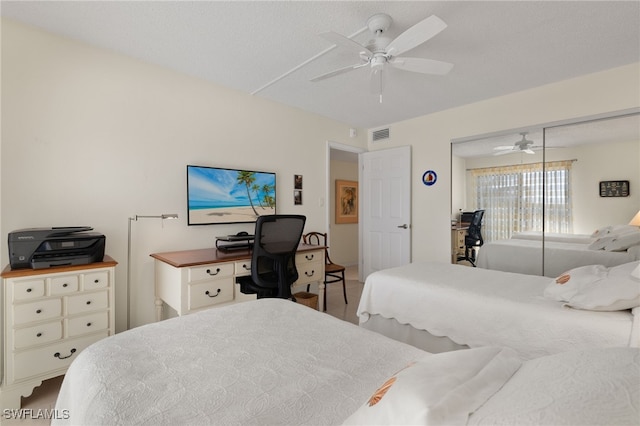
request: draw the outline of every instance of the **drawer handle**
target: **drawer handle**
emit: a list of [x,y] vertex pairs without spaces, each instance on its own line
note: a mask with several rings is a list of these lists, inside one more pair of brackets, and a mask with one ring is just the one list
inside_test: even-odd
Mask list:
[[312,270],[311,273],[309,273],[306,271],[305,270],[305,274],[307,277],[311,277],[315,274],[315,270]]
[[68,287],[68,285],[69,284],[65,283],[61,286],[64,288]]
[[92,325],[91,321],[90,323],[89,321],[86,325],[87,327],[91,327]]
[[243,264],[242,266],[245,270],[249,271],[251,270],[251,266],[249,265],[248,267],[247,264]]
[[40,333],[39,331],[36,335],[36,337],[41,337],[42,335],[41,331]]
[[209,291],[208,290],[204,293],[209,297],[212,298],[217,297],[221,292],[221,290],[222,289],[218,288],[216,293],[215,295],[211,295]]
[[25,290],[27,291],[25,292],[29,293],[33,291],[31,290],[33,289],[29,288]]
[[209,268],[208,270],[207,268],[206,273],[212,276],[214,276],[220,273],[220,268],[216,268],[215,274],[214,272],[213,274]]
[[62,355],[58,352],[55,353],[54,356],[55,357],[61,360],[64,359],[70,358],[76,351],[76,348],[72,348],[70,351],[70,354],[67,356],[60,356]]
[[86,302],[86,305],[90,305],[92,303],[90,300]]
[[42,313],[42,309],[37,309],[36,312],[36,314],[38,314]]
[[314,259],[314,254],[310,254],[312,255],[305,255],[305,258],[310,261]]

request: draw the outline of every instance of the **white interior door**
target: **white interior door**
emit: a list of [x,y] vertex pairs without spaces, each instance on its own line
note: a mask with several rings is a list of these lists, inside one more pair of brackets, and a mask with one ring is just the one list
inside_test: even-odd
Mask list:
[[411,177],[411,151],[410,146],[370,152],[360,154],[361,228],[362,243],[361,248],[361,279],[363,280],[371,273],[379,270],[407,264],[411,261]]

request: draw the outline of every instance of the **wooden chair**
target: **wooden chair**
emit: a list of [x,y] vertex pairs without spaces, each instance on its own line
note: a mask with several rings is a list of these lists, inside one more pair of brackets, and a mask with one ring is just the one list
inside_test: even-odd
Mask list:
[[[341,265],[332,262],[329,256],[327,244],[327,233],[310,232],[303,235],[303,240],[305,244],[316,245],[321,245],[325,247],[325,280],[324,282],[325,286],[324,295],[324,311],[326,311],[326,305],[327,301],[326,292],[326,285],[331,283],[342,282],[345,304],[348,304],[346,290],[345,271],[345,267]],[[307,291],[309,291],[309,286],[308,284]]]

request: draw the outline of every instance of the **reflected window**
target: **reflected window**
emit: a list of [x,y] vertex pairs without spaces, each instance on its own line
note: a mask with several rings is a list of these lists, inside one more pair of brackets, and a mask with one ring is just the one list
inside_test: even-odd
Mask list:
[[528,231],[541,231],[565,233],[573,233],[573,213],[571,191],[571,169],[572,161],[558,161],[546,163],[535,163],[483,168],[471,170],[471,187],[475,192],[474,197],[477,208],[485,210],[484,228],[485,240],[490,241],[510,238],[513,233]]

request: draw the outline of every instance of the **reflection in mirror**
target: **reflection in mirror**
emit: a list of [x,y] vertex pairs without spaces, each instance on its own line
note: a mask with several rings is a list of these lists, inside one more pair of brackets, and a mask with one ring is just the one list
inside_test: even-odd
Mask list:
[[[546,164],[568,159],[575,159],[570,168],[570,183],[567,196],[567,212],[563,216],[555,202],[556,198],[551,198],[545,209],[551,225],[560,222],[567,223],[567,233],[572,235],[571,244],[588,243],[595,249],[591,235],[598,229],[610,226],[627,225],[640,208],[640,132],[640,114],[630,114],[623,116],[595,120],[545,129],[545,158]],[[616,251],[599,248],[582,253],[583,264],[590,260],[595,263],[611,266],[635,260],[640,256],[640,248],[628,250],[623,247],[615,247]],[[556,258],[559,252],[558,237],[551,226],[545,226],[545,240],[543,262],[545,275],[554,276],[563,272],[558,270],[574,264],[559,264]],[[626,191],[607,194],[601,192],[601,187],[606,187],[608,181],[622,181]]]
[[[452,261],[457,261],[456,252],[463,252],[465,225],[460,223],[460,213],[481,209],[486,210],[482,231],[485,243],[479,250],[477,266],[495,269],[538,275],[557,276],[570,266],[581,262],[612,263],[635,260],[632,252],[622,255],[604,254],[614,259],[601,260],[602,253],[590,252],[577,253],[552,251],[549,247],[568,248],[567,244],[583,244],[578,247],[585,250],[592,240],[591,235],[595,229],[609,225],[627,224],[637,212],[640,205],[640,193],[634,193],[633,187],[640,188],[640,114],[635,113],[623,116],[549,128],[529,128],[452,142]],[[601,197],[599,189],[602,181],[629,181],[630,191],[627,197]]]

